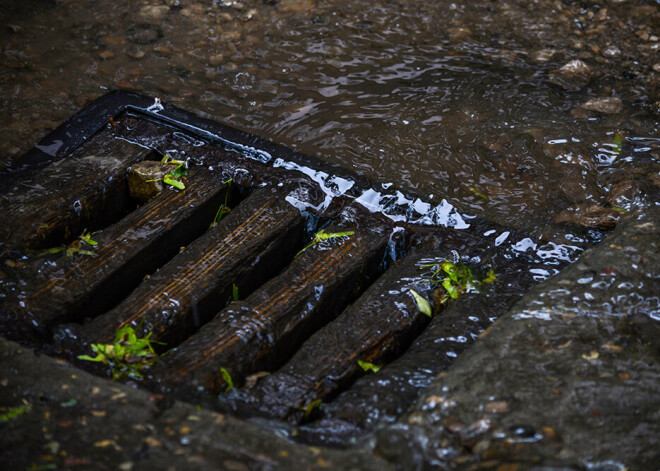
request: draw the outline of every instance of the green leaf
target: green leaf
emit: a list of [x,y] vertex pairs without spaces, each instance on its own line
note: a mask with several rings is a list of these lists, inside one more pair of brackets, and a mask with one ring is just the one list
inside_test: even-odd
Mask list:
[[308,418],[311,413],[322,404],[322,399],[316,399],[306,404],[306,406],[298,409],[304,411],[304,418]]
[[168,174],[174,179],[176,179],[180,178],[188,173],[188,171],[185,167],[183,163],[178,166],[172,171]]
[[615,206],[612,206],[611,209],[615,211],[625,213],[630,212],[627,209]]
[[619,154],[621,151],[623,146],[624,140],[621,134],[617,133],[614,138],[613,143],[613,149],[616,154]]
[[78,403],[76,399],[70,399],[70,400],[60,403],[60,406],[66,408],[75,406]]
[[0,408],[0,410],[7,410],[4,412],[0,413],[0,423],[9,421],[27,413],[31,410],[31,404],[24,404],[19,406],[11,408]]
[[101,355],[97,355],[96,357],[92,357],[88,355],[80,355],[76,357],[81,360],[99,362],[104,362],[105,360],[103,356]]
[[172,177],[168,174],[163,178],[163,182],[180,190],[184,190],[186,188],[185,187],[184,183]]
[[358,365],[365,371],[372,371],[373,373],[377,373],[382,367],[382,365],[378,365],[368,362],[360,360],[358,360]]
[[459,294],[457,287],[451,282],[454,281],[448,278],[446,278],[442,281],[442,285],[445,289],[452,299],[457,299]]
[[234,384],[230,374],[229,373],[223,366],[220,370],[221,375],[227,386],[224,392],[228,392],[234,388]]
[[85,229],[81,235],[79,237],[80,240],[88,244],[93,246],[97,246],[98,244],[97,242],[91,239],[91,234]]
[[348,237],[354,235],[354,231],[350,231],[331,233],[326,233],[325,230],[321,230],[316,233],[310,244],[309,244],[297,253],[294,258],[298,256],[303,252],[314,245],[325,240],[341,237]]
[[239,289],[237,285],[233,283],[232,288],[232,298],[234,301],[238,301],[239,299]]
[[494,282],[497,278],[497,277],[492,269],[490,269],[486,274],[486,278],[484,278],[483,282],[486,283],[490,283]]
[[121,379],[127,376],[139,379],[143,377],[142,373],[142,369],[153,364],[159,358],[153,348],[153,344],[159,344],[164,345],[164,343],[154,341],[150,339],[152,333],[148,333],[144,338],[139,338],[132,326],[126,326],[117,330],[113,344],[92,344],[91,349],[98,356],[81,355],[76,358],[87,361],[100,362],[110,367],[113,380]]
[[73,246],[66,249],[66,256],[69,257],[73,256],[74,254],[78,254],[88,256],[97,256],[97,254],[96,253],[92,251],[79,249],[78,247]]
[[220,222],[225,215],[230,213],[231,209],[228,206],[228,201],[231,185],[234,179],[230,178],[222,183],[228,185],[227,189],[225,191],[225,197],[224,201],[220,206],[218,210],[210,227],[216,226],[216,223]]
[[55,248],[50,248],[46,251],[51,254],[55,254],[61,252],[66,249],[63,247],[53,247]]
[[469,191],[475,195],[476,196],[486,201],[489,201],[490,199],[487,195],[474,186],[468,186]]
[[430,303],[423,297],[414,290],[410,289],[409,291],[413,296],[417,304],[418,309],[424,314],[432,318],[432,309]]

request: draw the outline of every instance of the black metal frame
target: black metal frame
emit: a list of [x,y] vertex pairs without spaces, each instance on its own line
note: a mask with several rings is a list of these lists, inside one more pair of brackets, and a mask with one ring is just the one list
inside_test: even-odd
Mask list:
[[[0,195],[14,186],[16,180],[22,178],[53,162],[64,158],[109,124],[111,118],[116,118],[123,113],[127,113],[167,125],[207,142],[224,146],[226,150],[234,151],[260,160],[259,156],[267,154],[271,156],[270,165],[276,158],[353,181],[354,185],[346,194],[355,197],[368,188],[384,188],[381,184],[345,168],[293,150],[269,140],[210,119],[204,118],[170,104],[160,102],[155,98],[119,89],[113,91],[87,104],[78,112],[39,141],[33,148],[0,172]],[[488,229],[507,230],[498,224],[479,217],[471,217],[468,232],[480,235]],[[413,201],[420,196],[407,191],[402,193]]]
[[162,110],[156,111],[148,109],[155,103],[155,98],[123,90],[115,90],[87,104],[72,117],[45,136],[29,151],[19,158],[8,168],[0,172],[0,176],[32,171],[65,157],[108,124],[111,118],[115,118],[125,112],[163,123],[206,141],[223,145],[226,149],[249,154],[251,148],[255,155],[266,153],[271,155],[273,159],[278,158],[353,180],[357,187],[367,188],[371,186],[369,179],[358,175],[340,166],[319,160],[263,138],[197,115],[167,103],[161,103]]

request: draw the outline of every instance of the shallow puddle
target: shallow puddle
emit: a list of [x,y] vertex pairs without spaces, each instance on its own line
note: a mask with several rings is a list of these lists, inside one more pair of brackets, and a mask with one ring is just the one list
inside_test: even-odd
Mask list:
[[[659,183],[658,178],[657,59],[658,40],[651,26],[659,14],[657,5],[631,2],[622,5],[509,3],[392,1],[384,3],[299,0],[186,2],[177,0],[99,3],[86,0],[62,0],[7,13],[0,37],[0,153],[8,163],[92,98],[116,87],[133,89],[363,173],[379,181],[426,196],[435,205],[445,199],[467,215],[474,214],[566,244],[595,236],[583,228],[610,228],[624,211],[653,204]],[[553,71],[578,58],[591,68],[587,83],[550,84]]]

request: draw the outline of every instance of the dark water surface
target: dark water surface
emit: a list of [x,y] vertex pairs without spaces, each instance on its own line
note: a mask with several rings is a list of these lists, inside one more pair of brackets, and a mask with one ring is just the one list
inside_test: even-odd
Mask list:
[[[657,2],[622,2],[608,4],[560,2],[343,1],[283,0],[276,2],[249,1],[119,1],[63,0],[40,3],[5,14],[0,34],[0,153],[3,162],[10,162],[91,99],[117,87],[133,89],[357,171],[378,180],[423,195],[436,205],[445,199],[465,213],[474,214],[563,243],[571,243],[588,232],[583,227],[610,226],[621,211],[657,204],[651,195],[657,192],[660,139],[658,119],[658,73]],[[549,72],[575,59],[582,59],[592,69],[591,81],[572,90],[549,83]],[[606,113],[580,108],[588,99],[614,98],[618,105]]]

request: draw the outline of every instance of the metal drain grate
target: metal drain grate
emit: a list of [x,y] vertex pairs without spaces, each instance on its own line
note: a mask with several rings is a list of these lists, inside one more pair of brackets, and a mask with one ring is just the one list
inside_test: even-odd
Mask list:
[[[398,193],[380,193],[365,179],[251,136],[133,94],[113,93],[97,101],[55,131],[4,174],[1,204],[13,223],[3,230],[3,262],[0,334],[74,361],[94,343],[110,343],[119,328],[129,325],[174,349],[153,366],[143,385],[167,395],[247,416],[257,415],[293,423],[311,422],[301,431],[309,440],[328,441],[328,430],[347,435],[400,414],[435,375],[447,367],[506,308],[532,284],[524,261],[516,261],[479,234],[502,234],[501,228],[473,218],[467,231],[410,224],[410,220],[468,226],[452,208],[414,215],[425,204]],[[475,267],[492,267],[500,277],[490,295],[466,295],[433,319],[420,312],[411,290],[432,301],[435,285],[425,280],[424,265],[457,256]],[[191,163],[183,191],[168,188],[140,207],[129,196],[126,168],[142,160],[160,160],[164,152]],[[339,236],[311,245],[312,236],[320,229]],[[377,374],[367,374],[358,361],[387,366]],[[212,224],[220,206],[226,203],[232,210],[217,224]],[[84,230],[91,231],[95,247],[77,240]],[[227,372],[240,391],[223,394],[229,387]],[[373,211],[375,204],[388,210]]]

